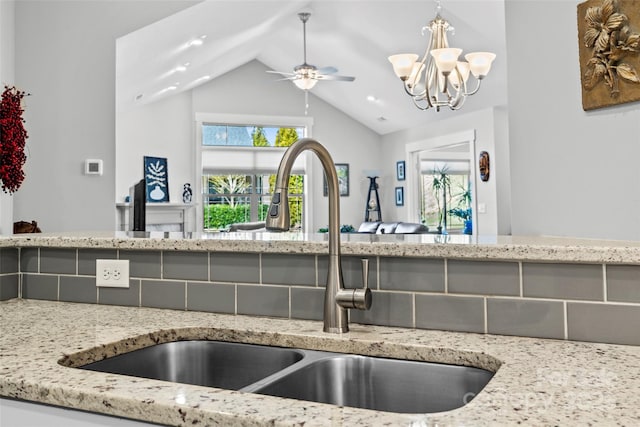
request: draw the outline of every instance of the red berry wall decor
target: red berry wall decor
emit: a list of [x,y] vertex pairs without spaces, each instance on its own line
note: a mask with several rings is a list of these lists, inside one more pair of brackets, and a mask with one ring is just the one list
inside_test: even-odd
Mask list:
[[19,189],[24,179],[24,173],[22,168],[26,160],[26,156],[24,152],[25,142],[28,136],[24,126],[25,121],[22,117],[23,110],[22,105],[22,99],[28,94],[13,87],[5,86],[2,95],[0,105],[0,180],[2,184],[2,190],[6,193],[14,193]]

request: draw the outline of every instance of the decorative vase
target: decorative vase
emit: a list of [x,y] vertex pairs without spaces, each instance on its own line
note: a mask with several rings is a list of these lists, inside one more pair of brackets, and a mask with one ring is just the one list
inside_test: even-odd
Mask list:
[[464,226],[463,233],[469,235],[471,235],[473,232],[472,220],[470,219],[464,221]]

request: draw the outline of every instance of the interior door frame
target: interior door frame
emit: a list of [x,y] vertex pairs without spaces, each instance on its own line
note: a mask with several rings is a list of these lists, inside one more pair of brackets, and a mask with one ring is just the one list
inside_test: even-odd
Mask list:
[[477,237],[479,229],[477,215],[477,187],[476,136],[476,132],[473,128],[468,130],[439,136],[406,144],[405,147],[406,159],[408,159],[408,163],[405,168],[407,191],[408,197],[405,197],[407,203],[408,217],[408,221],[418,223],[421,221],[420,214],[420,193],[419,189],[420,163],[420,153],[423,151],[428,151],[447,146],[465,143],[469,144],[468,156],[470,167],[470,177],[472,201],[471,203],[473,228],[472,235]]

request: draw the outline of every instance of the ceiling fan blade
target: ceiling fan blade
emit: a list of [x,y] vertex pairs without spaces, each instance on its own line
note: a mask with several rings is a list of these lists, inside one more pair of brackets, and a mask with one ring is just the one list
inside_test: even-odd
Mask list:
[[294,76],[297,74],[289,72],[284,72],[272,70],[266,70],[267,73],[271,73],[278,74],[285,76]]
[[338,72],[338,69],[332,66],[325,66],[327,67],[318,68],[317,71],[319,74],[323,74],[327,75],[330,74],[334,74]]
[[350,76],[330,75],[317,75],[315,79],[322,80],[345,81],[354,81],[355,77]]

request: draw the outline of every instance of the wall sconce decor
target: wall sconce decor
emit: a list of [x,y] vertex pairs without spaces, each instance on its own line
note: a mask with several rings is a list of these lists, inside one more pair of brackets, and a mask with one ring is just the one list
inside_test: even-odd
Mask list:
[[577,5],[580,69],[581,77],[582,103],[584,111],[640,100],[640,8],[637,0],[589,0]]
[[481,181],[485,182],[489,180],[490,176],[490,159],[489,155],[487,151],[481,151],[479,158],[479,169]]

